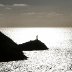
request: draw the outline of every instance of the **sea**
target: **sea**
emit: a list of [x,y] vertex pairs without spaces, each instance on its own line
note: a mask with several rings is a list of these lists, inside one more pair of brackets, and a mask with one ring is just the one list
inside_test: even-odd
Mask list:
[[[72,28],[70,27],[66,28],[51,28],[52,32],[49,32],[52,33],[51,35],[54,34],[54,35],[51,41],[49,43],[48,40],[44,43],[50,48],[47,50],[39,50],[35,51],[37,50],[31,51],[23,51],[24,55],[25,55],[29,58],[26,60],[13,61],[7,62],[0,62],[0,72],[72,72]],[[56,38],[56,42],[55,40]],[[49,33],[48,34],[50,35]]]

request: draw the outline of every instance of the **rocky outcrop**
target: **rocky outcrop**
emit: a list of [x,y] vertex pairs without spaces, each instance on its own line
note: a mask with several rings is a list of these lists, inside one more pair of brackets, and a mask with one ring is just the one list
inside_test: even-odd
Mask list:
[[15,42],[14,42],[8,37],[1,32],[0,33],[0,62],[14,61],[19,60],[24,60],[28,58],[22,53],[22,51],[19,51],[18,46]]
[[44,43],[37,39],[36,40],[27,42],[22,44],[19,44],[18,47],[19,47],[21,51],[27,51],[40,50],[46,50],[50,48],[47,48],[47,47]]
[[40,50],[47,50],[50,48],[47,48],[47,47],[44,43],[37,39],[32,41],[26,42],[22,44],[17,45],[14,41],[5,35],[1,32],[0,33],[0,62],[14,61],[19,60],[27,60],[28,57],[25,56],[22,51],[27,51]]

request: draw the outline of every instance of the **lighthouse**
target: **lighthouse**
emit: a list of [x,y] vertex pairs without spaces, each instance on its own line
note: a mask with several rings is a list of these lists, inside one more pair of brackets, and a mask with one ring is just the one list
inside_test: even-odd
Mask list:
[[36,40],[38,40],[38,34],[36,37]]

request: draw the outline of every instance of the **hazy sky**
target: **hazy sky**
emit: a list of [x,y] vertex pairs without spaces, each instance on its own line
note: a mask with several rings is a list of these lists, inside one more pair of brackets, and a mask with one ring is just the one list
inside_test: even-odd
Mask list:
[[70,6],[71,5],[72,7],[71,2],[72,4],[72,0],[0,0],[1,5],[2,4],[4,4],[8,5],[6,4],[10,5],[15,3],[19,4],[23,4],[24,2],[24,4],[35,5],[60,5],[60,7],[62,3],[62,5],[66,5]]
[[47,27],[67,27],[65,26],[69,27],[72,26],[72,0],[0,0],[0,27],[39,27],[37,26],[44,27],[42,26]]

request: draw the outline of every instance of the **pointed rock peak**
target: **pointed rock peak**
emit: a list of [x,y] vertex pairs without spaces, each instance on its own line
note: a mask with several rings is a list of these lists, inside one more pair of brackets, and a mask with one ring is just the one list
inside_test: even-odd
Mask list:
[[0,35],[5,35],[1,32],[0,30]]
[[14,61],[23,60],[27,60],[28,57],[25,56],[21,50],[20,52],[18,45],[14,42],[8,37],[0,31],[0,62],[5,62]]

